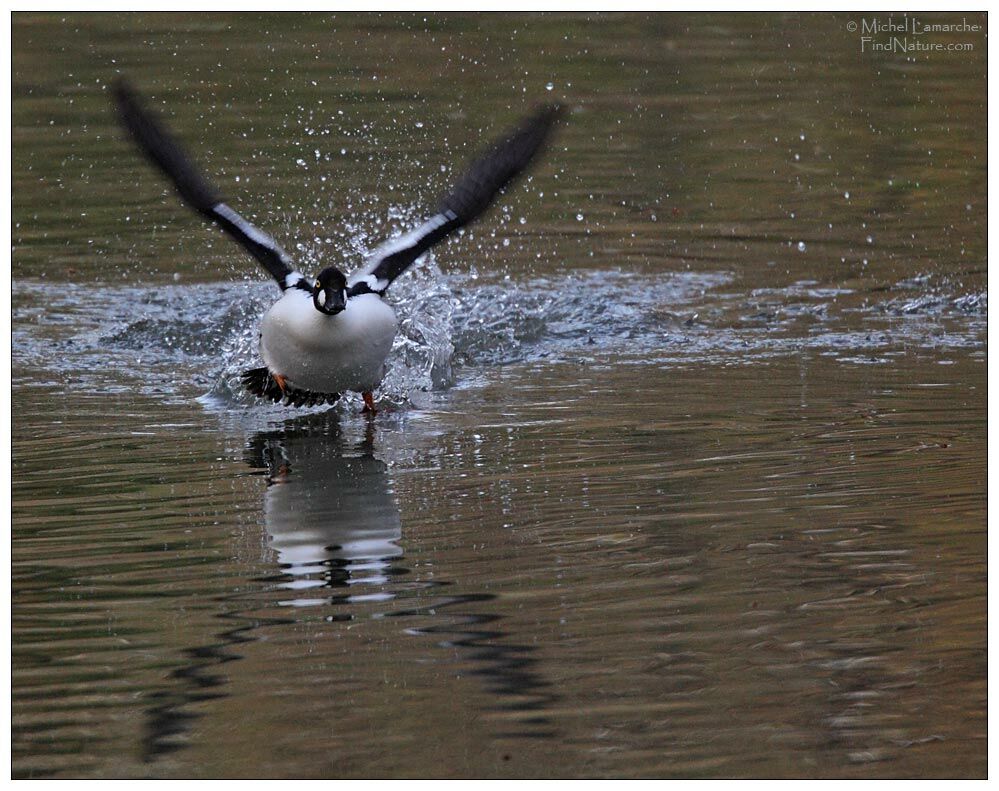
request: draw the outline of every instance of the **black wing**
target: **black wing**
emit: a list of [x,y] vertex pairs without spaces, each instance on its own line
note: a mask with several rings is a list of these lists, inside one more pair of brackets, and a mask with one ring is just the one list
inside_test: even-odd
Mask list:
[[471,165],[447,196],[443,198],[436,214],[415,230],[378,248],[364,267],[350,276],[349,296],[371,292],[382,294],[394,280],[427,250],[453,232],[477,219],[489,206],[504,187],[526,168],[544,144],[561,112],[559,105],[548,105],[539,109]]
[[119,120],[146,155],[173,183],[184,202],[206,218],[216,223],[262,264],[283,289],[290,287],[299,277],[290,258],[271,237],[254,226],[225,203],[215,187],[206,180],[160,120],[143,103],[136,92],[125,81],[119,81],[112,87]]

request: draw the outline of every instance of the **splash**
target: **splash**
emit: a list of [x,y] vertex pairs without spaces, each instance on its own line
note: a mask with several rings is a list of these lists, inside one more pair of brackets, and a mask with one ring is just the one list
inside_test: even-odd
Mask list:
[[[431,253],[392,286],[389,297],[400,323],[379,397],[390,404],[424,407],[439,393],[476,370],[506,365],[561,362],[641,365],[744,364],[809,350],[836,357],[846,364],[886,362],[906,349],[983,348],[988,315],[986,294],[917,290],[903,283],[880,296],[804,283],[746,293],[728,293],[733,278],[725,272],[676,272],[654,275],[609,271],[571,272],[559,277],[485,279],[474,274],[444,274]],[[64,284],[56,294],[45,282],[17,281],[13,290],[13,367],[19,382],[88,389],[93,392],[135,391],[178,403],[198,396],[207,409],[261,411],[287,417],[287,408],[262,402],[241,389],[240,372],[260,365],[257,343],[259,319],[278,295],[271,282],[238,282],[147,287]],[[348,394],[337,408],[358,411],[359,397]]]

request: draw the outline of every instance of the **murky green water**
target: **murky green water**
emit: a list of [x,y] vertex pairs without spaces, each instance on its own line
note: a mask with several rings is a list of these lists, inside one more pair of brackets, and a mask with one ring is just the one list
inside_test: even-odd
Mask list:
[[[920,40],[974,48],[912,54],[862,52],[855,16],[15,15],[13,21],[13,774],[18,777],[786,777],[983,777],[986,772],[986,64],[984,31],[927,34]],[[186,212],[113,127],[104,85],[123,72],[151,97],[232,199],[304,262],[359,262],[365,250],[418,218],[468,155],[537,101],[559,97],[572,111],[548,159],[491,214],[392,289],[404,326],[376,421],[363,419],[354,400],[324,414],[260,407],[233,394],[233,377],[254,360],[255,322],[275,292],[244,254]],[[961,22],[961,16],[927,16],[920,24]]]

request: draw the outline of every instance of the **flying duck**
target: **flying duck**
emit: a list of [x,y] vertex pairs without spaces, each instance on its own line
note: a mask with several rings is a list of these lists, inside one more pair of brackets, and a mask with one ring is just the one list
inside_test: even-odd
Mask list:
[[375,414],[373,392],[383,378],[397,327],[395,312],[383,298],[390,284],[431,247],[479,217],[502,190],[529,165],[548,137],[561,111],[557,104],[540,107],[511,132],[475,160],[440,203],[437,211],[418,228],[377,248],[362,267],[347,277],[335,266],[326,267],[314,278],[297,271],[289,255],[270,237],[233,210],[202,175],[159,118],[148,109],[131,86],[121,80],[112,87],[119,120],[151,161],[169,178],[186,204],[221,228],[264,266],[284,293],[265,314],[260,325],[259,350],[265,366],[242,372],[241,381],[247,390],[258,397],[297,406],[335,403],[345,391],[361,392],[367,413]]

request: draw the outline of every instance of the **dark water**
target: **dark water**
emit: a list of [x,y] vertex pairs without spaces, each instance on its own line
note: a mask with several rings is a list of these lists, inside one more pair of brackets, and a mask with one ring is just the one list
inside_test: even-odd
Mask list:
[[[13,286],[12,760],[15,777],[983,777],[986,773],[986,72],[984,31],[926,34],[921,40],[974,48],[910,54],[862,51],[854,16],[78,15],[13,15]],[[189,215],[120,137],[107,110],[106,81],[121,72],[147,92],[232,199],[310,268],[323,260],[358,264],[370,247],[419,218],[467,155],[538,100],[564,100],[570,116],[547,160],[475,228],[438,251],[392,289],[402,324],[377,420],[361,418],[355,399],[324,413],[259,406],[237,393],[235,375],[255,360],[255,323],[275,292],[242,252]],[[925,16],[918,23],[959,23],[961,16]]]

